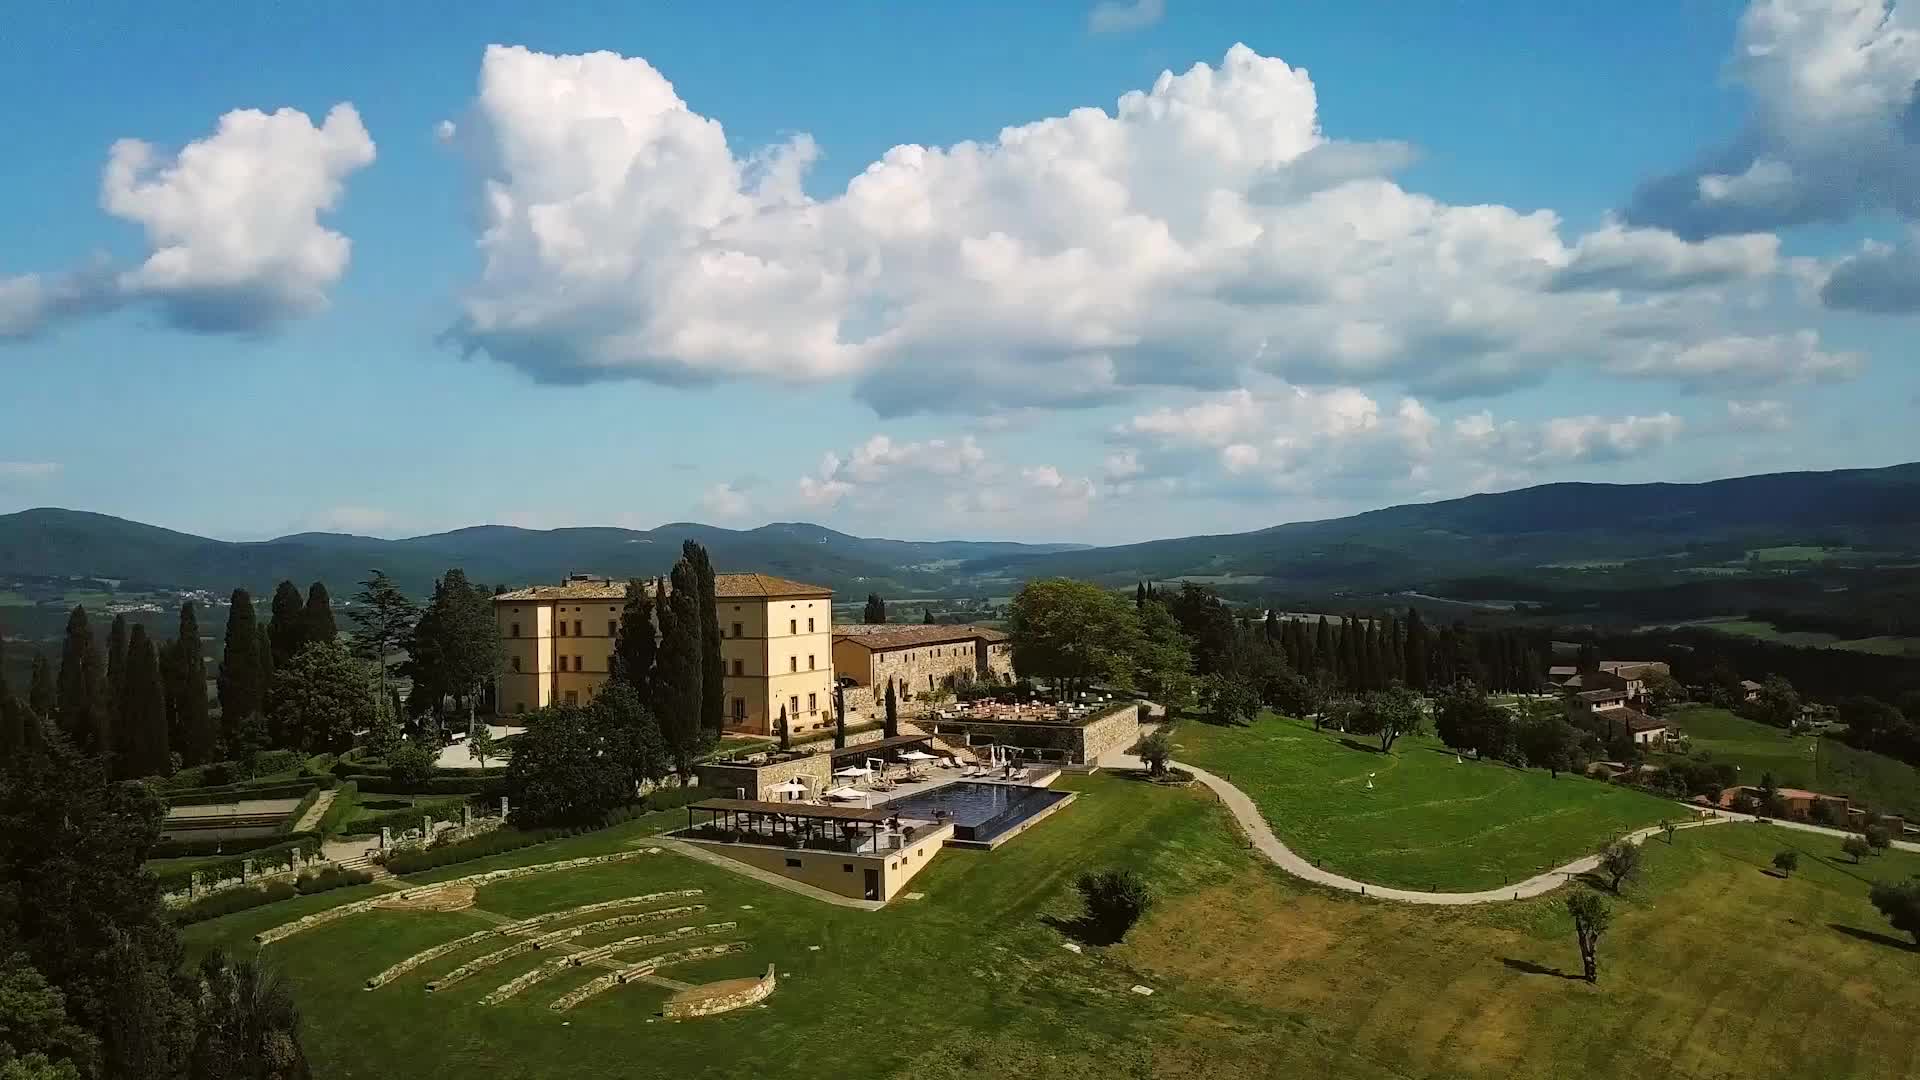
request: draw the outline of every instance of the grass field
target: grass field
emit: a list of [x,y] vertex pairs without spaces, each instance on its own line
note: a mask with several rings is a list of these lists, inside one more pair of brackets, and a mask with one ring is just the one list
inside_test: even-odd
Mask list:
[[1714,761],[1740,765],[1742,782],[1758,784],[1765,772],[1772,772],[1777,784],[1836,794],[1847,794],[1858,804],[1911,817],[1920,817],[1920,770],[1893,758],[1857,749],[1833,738],[1795,737],[1782,730],[1710,706],[1676,710],[1668,718],[1689,736],[1693,752],[1707,751]]
[[1617,834],[1686,814],[1683,807],[1636,791],[1566,774],[1554,780],[1543,770],[1518,769],[1494,762],[1456,762],[1455,754],[1430,737],[1401,738],[1391,754],[1380,754],[1370,740],[1314,730],[1307,723],[1264,714],[1250,727],[1219,727],[1196,722],[1181,723],[1172,734],[1176,757],[1230,779],[1257,803],[1278,836],[1295,851],[1326,868],[1363,881],[1401,887],[1450,891],[1476,891],[1523,879],[1596,850]]
[[[1307,889],[1249,853],[1205,790],[1169,790],[1100,775],[1062,778],[1082,795],[1075,805],[995,852],[947,851],[912,884],[927,897],[871,913],[828,907],[668,853],[608,867],[499,884],[481,891],[483,908],[512,916],[660,889],[702,887],[710,909],[686,921],[738,920],[749,953],[665,972],[687,982],[756,974],[775,963],[782,983],[765,1007],[681,1024],[652,1020],[666,992],[635,983],[560,1016],[545,1003],[593,974],[584,968],[528,992],[524,1003],[482,1008],[478,997],[538,961],[523,957],[439,993],[422,984],[481,950],[455,954],[374,992],[362,980],[412,952],[484,926],[473,914],[380,912],[350,918],[269,947],[300,998],[315,1075],[333,1077],[567,1078],[788,1076],[957,1078],[1264,1077],[1904,1077],[1920,1058],[1920,954],[1895,941],[1864,899],[1868,880],[1920,872],[1920,859],[1897,852],[1853,867],[1820,838],[1746,825],[1694,830],[1648,848],[1648,876],[1629,891],[1602,949],[1599,987],[1563,978],[1579,961],[1558,897],[1458,911],[1394,905]],[[1053,919],[1074,913],[1070,879],[1081,868],[1136,865],[1154,882],[1160,903],[1123,945],[1070,952]],[[189,944],[243,946],[251,932],[376,891],[375,885],[295,900],[187,928]],[[671,815],[438,872],[440,877],[621,847]],[[1803,868],[1787,881],[1762,871],[1773,851],[1800,848]]]
[[1829,633],[1809,631],[1782,632],[1769,622],[1742,618],[1715,617],[1671,625],[1705,628],[1726,634],[1803,648],[1829,648],[1880,655],[1920,657],[1920,637],[1884,635],[1866,638],[1844,639]]
[[1746,557],[1750,560],[1758,562],[1822,562],[1851,554],[1851,549],[1804,545],[1786,545],[1747,550]]

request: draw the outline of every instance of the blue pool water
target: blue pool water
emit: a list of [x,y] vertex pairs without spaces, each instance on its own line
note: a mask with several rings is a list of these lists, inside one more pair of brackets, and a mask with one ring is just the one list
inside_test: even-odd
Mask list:
[[950,820],[955,824],[954,840],[987,842],[1069,796],[1066,792],[1023,786],[960,781],[884,803],[883,808],[907,818],[936,821]]

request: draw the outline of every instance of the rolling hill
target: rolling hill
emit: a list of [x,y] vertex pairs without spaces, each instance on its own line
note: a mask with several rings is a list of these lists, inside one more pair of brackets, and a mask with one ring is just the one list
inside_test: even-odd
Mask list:
[[256,543],[223,542],[80,510],[38,509],[0,516],[0,575],[100,576],[168,586],[215,589],[323,579],[339,595],[377,566],[417,593],[449,566],[461,566],[478,582],[519,584],[556,580],[571,571],[635,577],[665,573],[686,538],[706,544],[719,567],[755,569],[830,586],[843,593],[925,594],[947,590],[1000,593],[1026,577],[1068,575],[1120,583],[1187,576],[1241,578],[1299,590],[1413,589],[1431,581],[1601,562],[1633,565],[1635,560],[1670,568],[1738,568],[1746,551],[1757,546],[1822,544],[1894,557],[1920,551],[1920,463],[1885,468],[1761,475],[1696,484],[1557,484],[1431,503],[1396,506],[1335,520],[1293,523],[1246,533],[1186,537],[1111,547],[954,541],[923,542],[862,538],[806,523],[778,523],[744,531],[680,522],[648,530],[589,528],[538,530],[488,525],[398,540],[309,532]]

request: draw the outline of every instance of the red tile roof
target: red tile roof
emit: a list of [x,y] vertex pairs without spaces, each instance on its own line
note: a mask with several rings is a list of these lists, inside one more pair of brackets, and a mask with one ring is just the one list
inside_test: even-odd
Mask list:
[[835,641],[848,640],[873,650],[881,650],[928,645],[959,643],[983,640],[991,644],[1008,639],[1004,633],[994,629],[966,624],[845,624],[832,627]]
[[832,596],[832,590],[821,586],[802,583],[770,575],[757,573],[723,573],[715,575],[715,595],[724,598],[826,598]]

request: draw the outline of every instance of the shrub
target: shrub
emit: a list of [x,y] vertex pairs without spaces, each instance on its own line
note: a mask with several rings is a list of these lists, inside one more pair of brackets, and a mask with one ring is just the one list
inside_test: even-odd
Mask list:
[[1792,850],[1783,850],[1774,854],[1771,864],[1785,876],[1790,876],[1799,864],[1798,853]]
[[1871,849],[1863,836],[1851,835],[1842,842],[1841,849],[1842,853],[1850,857],[1855,864],[1859,863],[1863,857],[1871,853]]
[[318,851],[318,840],[307,833],[300,840],[288,841],[281,837],[267,838],[277,841],[273,844],[187,869],[154,875],[162,893],[180,892],[191,884],[195,875],[208,882],[240,878],[243,864],[252,865],[254,873],[267,874],[281,868],[291,869],[304,854]]
[[426,849],[396,852],[388,856],[384,864],[387,870],[397,875],[413,874],[447,865],[517,850],[572,834],[570,830],[552,829],[521,830],[505,827],[478,836]]
[[1140,741],[1132,750],[1147,766],[1150,774],[1155,777],[1164,777],[1167,773],[1167,764],[1171,756],[1171,741],[1164,730],[1156,730]]
[[337,866],[328,866],[316,873],[306,873],[299,876],[294,887],[302,895],[310,895],[345,887],[371,883],[373,877],[368,871],[343,869]]
[[389,764],[393,779],[405,783],[423,782],[434,776],[436,768],[436,756],[417,741],[410,741],[405,743],[392,754]]
[[1876,854],[1881,854],[1890,847],[1891,839],[1890,830],[1885,826],[1878,823],[1867,826],[1864,832],[1864,839],[1869,848]]
[[677,809],[713,795],[712,790],[695,785],[657,788],[645,796],[644,808],[616,808],[612,813],[618,813],[624,809],[634,810],[622,821],[648,811]]
[[215,918],[294,897],[298,892],[294,885],[286,882],[275,882],[262,886],[247,886],[221,891],[175,909],[171,916],[177,925],[186,925]]
[[1154,901],[1142,876],[1130,868],[1114,868],[1096,872],[1084,872],[1075,881],[1086,908],[1083,924],[1099,940],[1106,943],[1119,942],[1151,905]]

